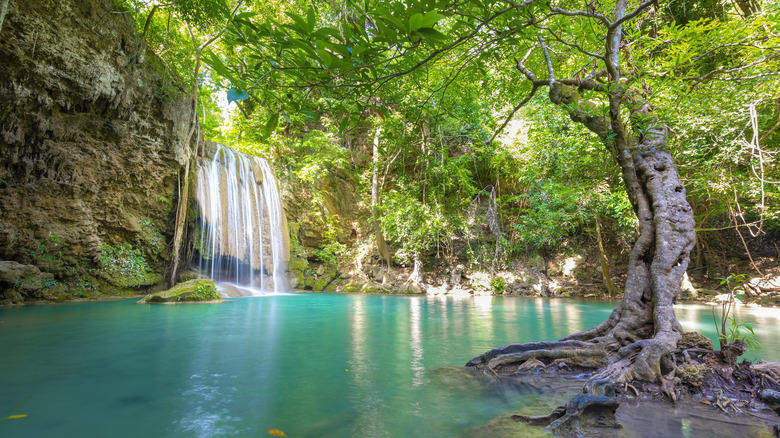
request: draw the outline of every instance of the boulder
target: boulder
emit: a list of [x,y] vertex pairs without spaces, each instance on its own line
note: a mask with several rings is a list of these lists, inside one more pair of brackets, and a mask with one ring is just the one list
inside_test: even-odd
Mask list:
[[151,294],[138,301],[138,303],[170,303],[215,302],[222,302],[222,298],[220,294],[217,290],[216,284],[211,280],[207,279],[194,279],[176,285],[172,288],[164,291]]
[[35,266],[22,264],[14,261],[0,261],[0,290],[10,289],[14,289],[22,293],[26,293],[38,291],[44,287],[47,281],[53,281],[53,274],[42,272]]

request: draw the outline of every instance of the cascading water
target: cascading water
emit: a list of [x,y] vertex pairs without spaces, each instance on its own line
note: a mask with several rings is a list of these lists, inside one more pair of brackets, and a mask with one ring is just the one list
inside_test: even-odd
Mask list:
[[200,239],[196,246],[200,254],[199,269],[202,274],[208,274],[216,283],[231,283],[242,292],[235,295],[257,295],[289,291],[285,271],[282,209],[274,176],[268,164],[264,159],[243,154],[219,143],[211,162],[200,164],[197,173],[197,200],[199,213]]

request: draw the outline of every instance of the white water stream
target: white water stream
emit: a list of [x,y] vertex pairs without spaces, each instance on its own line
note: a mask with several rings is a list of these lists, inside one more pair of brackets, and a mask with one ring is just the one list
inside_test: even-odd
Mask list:
[[227,146],[219,145],[211,161],[200,164],[197,173],[197,199],[199,214],[200,238],[196,246],[199,252],[199,269],[202,274],[209,275],[216,283],[229,283],[241,291],[236,295],[259,295],[289,291],[285,271],[282,209],[275,177],[269,165],[264,159],[240,153]]

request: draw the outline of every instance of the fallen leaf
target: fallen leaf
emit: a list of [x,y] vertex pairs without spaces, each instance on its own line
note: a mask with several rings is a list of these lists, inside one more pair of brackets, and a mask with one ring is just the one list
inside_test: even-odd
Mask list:
[[25,414],[16,414],[18,415],[13,415],[0,419],[0,420],[17,419],[27,417],[27,415]]
[[269,429],[268,431],[270,435],[274,435],[279,436],[286,437],[285,433],[282,431],[278,429]]

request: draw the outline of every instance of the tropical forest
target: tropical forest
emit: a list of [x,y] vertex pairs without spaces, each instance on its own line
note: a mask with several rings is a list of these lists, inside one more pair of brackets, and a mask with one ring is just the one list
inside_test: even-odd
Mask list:
[[780,1],[765,0],[0,0],[0,436],[5,437],[626,437],[780,437]]

